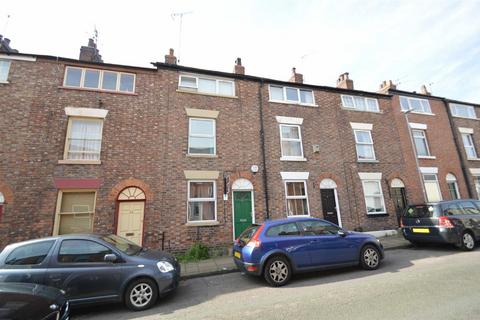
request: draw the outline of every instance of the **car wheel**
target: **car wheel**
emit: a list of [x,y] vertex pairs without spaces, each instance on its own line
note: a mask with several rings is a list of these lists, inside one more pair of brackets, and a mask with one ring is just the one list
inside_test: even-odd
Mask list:
[[157,301],[158,295],[158,291],[155,282],[150,279],[146,278],[142,278],[136,280],[129,284],[125,292],[124,299],[126,307],[134,311],[138,311],[145,310],[151,307]]
[[285,285],[289,281],[291,277],[292,270],[290,265],[286,258],[279,256],[274,256],[268,260],[265,266],[264,271],[264,277],[267,282],[272,286],[277,287]]
[[466,231],[462,234],[461,243],[461,249],[466,251],[470,251],[474,249],[475,245],[475,240],[471,233],[467,231]]
[[369,270],[374,270],[378,268],[380,263],[380,254],[378,249],[372,245],[367,245],[362,248],[360,258],[360,264],[364,269]]

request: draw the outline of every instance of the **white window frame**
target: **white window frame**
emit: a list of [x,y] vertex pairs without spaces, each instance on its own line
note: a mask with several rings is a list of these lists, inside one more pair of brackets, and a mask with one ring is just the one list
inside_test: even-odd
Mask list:
[[454,186],[454,188],[456,192],[457,198],[452,200],[461,199],[461,196],[459,190],[457,181],[456,176],[450,173],[446,175],[446,178],[447,188],[449,192],[449,196],[450,194],[450,186],[448,185],[453,184]]
[[[216,181],[214,180],[188,180],[187,183],[187,223],[195,224],[196,223],[213,222],[217,222],[217,198]],[[214,203],[214,215],[215,219],[213,220],[194,220],[190,221],[189,218],[189,206],[190,202],[211,202],[213,201]],[[190,184],[193,183],[213,183],[213,198],[190,198]]]
[[[411,102],[413,100],[418,100],[421,106],[422,106],[422,110],[415,110],[411,112],[413,113],[426,114],[433,115],[430,104],[428,99],[422,99],[413,97],[405,96],[399,96],[399,100],[401,109],[402,111],[406,111],[412,109]],[[406,99],[408,105],[406,109],[402,104],[402,99]],[[427,110],[424,109],[427,107]]]
[[[412,136],[416,153],[418,158],[431,157],[431,153],[430,150],[426,133],[426,131],[422,129],[411,129],[412,133]],[[415,139],[421,138],[419,137],[415,137],[415,134],[416,132],[420,132],[425,143],[427,154],[425,155],[420,155],[418,151],[417,146],[415,142]]]
[[[460,104],[456,103],[451,103],[449,104],[452,116],[460,118],[473,119],[477,119],[476,113],[475,111],[475,107],[471,105]],[[468,115],[469,116],[458,115],[457,111],[459,110],[456,108],[466,108]]]
[[[291,104],[296,104],[308,106],[316,106],[314,92],[313,90],[286,86],[276,85],[269,85],[269,102],[273,102]],[[271,87],[273,87],[282,88],[283,92],[283,100],[280,100],[272,99],[271,92]],[[301,91],[307,91],[311,92],[312,96],[312,99],[313,103],[309,103],[301,102],[300,90]],[[286,95],[287,88],[292,89],[297,91],[297,96],[298,100],[288,100],[287,97],[287,93]]]
[[[281,160],[294,160],[292,161],[299,160],[305,160],[303,149],[303,143],[302,138],[301,127],[300,125],[288,124],[281,123],[280,125],[279,123],[280,138],[281,156]],[[283,141],[300,142],[300,146],[301,154],[300,156],[288,156],[284,155],[283,146]],[[294,138],[283,138],[282,133],[282,127],[297,127],[298,129],[299,137],[298,139]]]
[[[216,124],[216,119],[206,118],[189,117],[189,121],[188,142],[188,155],[209,156],[216,156]],[[213,154],[207,153],[192,153],[190,152],[191,144],[191,137],[206,138],[212,138],[212,135],[196,134],[192,134],[192,120],[199,121],[208,121],[213,122],[213,134],[214,150]]]
[[[59,190],[58,194],[55,214],[53,234],[54,236],[59,235],[60,224],[62,215],[65,216],[65,215],[86,214],[91,214],[91,231],[93,231],[93,226],[95,218],[96,203],[97,195],[97,190],[93,189],[66,189],[64,190]],[[94,199],[93,206],[92,210],[85,212],[67,212],[62,213],[61,208],[63,199],[63,195],[67,193],[94,193]]]
[[[104,119],[99,118],[87,117],[69,116],[68,119],[67,130],[64,148],[64,152],[63,161],[64,163],[95,164],[100,164],[101,155],[103,138],[103,129]],[[68,143],[71,138],[72,128],[74,120],[80,120],[84,121],[100,123],[101,124],[100,133],[100,150],[98,154],[98,160],[84,159],[71,159],[68,157],[70,144]]]
[[[347,109],[360,111],[367,112],[380,112],[378,101],[377,99],[358,96],[346,95],[341,95],[342,106]],[[359,109],[359,106],[356,105],[356,103],[355,99],[359,99],[359,98],[364,100],[365,108],[366,109]],[[368,100],[369,101],[374,101],[376,106],[375,110],[369,110]],[[345,104],[345,99],[346,99],[349,98],[352,100],[353,107]]]
[[427,197],[426,201],[429,202],[430,202],[428,198],[428,194],[426,186],[426,181],[430,182],[428,183],[433,183],[433,180],[426,180],[425,177],[427,175],[435,176],[436,188],[437,186],[438,193],[440,198],[439,201],[442,201],[443,199],[442,193],[440,187],[437,173],[427,173],[423,172],[422,174],[422,178],[424,186],[423,186],[425,190],[425,196]]
[[[478,159],[478,155],[476,150],[473,138],[473,134],[471,133],[461,133],[462,138],[462,142],[464,146],[465,151],[467,158],[468,159]],[[467,149],[472,149],[475,156],[476,157],[471,157],[468,152]],[[472,145],[470,145],[466,146],[465,141],[464,137],[467,137],[468,142]]]
[[[305,180],[300,180],[296,179],[294,180],[284,180],[285,197],[286,201],[285,200],[286,209],[286,213],[287,217],[308,217],[310,216],[309,203],[307,185],[307,181]],[[294,200],[297,199],[306,199],[307,210],[308,214],[306,215],[289,215],[288,208],[288,200]],[[304,196],[289,196],[288,193],[287,183],[300,183],[300,182],[304,184],[305,194]]]
[[[385,214],[387,213],[384,198],[381,180],[375,179],[362,179],[362,186],[367,215],[372,215]],[[369,212],[368,209],[367,201],[367,197],[376,197],[376,198],[380,197],[381,199],[381,203],[384,210],[380,212]],[[365,183],[367,183],[368,182],[373,182],[377,183],[380,191],[380,195],[370,195],[366,194],[365,190]]]
[[[189,91],[191,92],[193,88],[194,92],[202,94],[211,95],[223,96],[228,97],[235,97],[236,91],[235,85],[235,81],[227,79],[210,77],[206,76],[199,75],[181,74],[180,76],[179,74],[178,89],[181,90]],[[199,79],[211,80],[216,82],[216,86],[215,93],[200,91],[198,86],[199,82]],[[219,82],[226,82],[231,83],[232,87],[232,95],[221,94],[219,90]],[[195,79],[195,86],[183,86],[181,85],[183,77],[187,78],[191,78]]]
[[[356,146],[357,160],[361,162],[376,161],[376,157],[374,147],[374,143],[373,138],[371,132],[371,130],[361,129],[354,129],[354,135]],[[373,158],[369,159],[364,158],[360,158],[359,155],[358,146],[360,145],[364,145],[371,146],[373,155]],[[371,142],[370,143],[364,142],[359,142],[357,138],[357,132],[368,132],[370,139]]]
[[[0,59],[0,62],[5,63],[6,67],[4,67],[6,70],[5,75],[6,75],[5,79],[1,79],[0,77],[0,83],[9,83],[8,81],[9,73],[11,65],[11,61],[9,60],[4,59]],[[1,75],[3,73],[1,72],[0,72]]]
[[[91,68],[87,68],[72,66],[66,66],[64,75],[63,86],[69,88],[80,88],[88,90],[102,91],[134,94],[136,90],[136,74],[132,73],[120,72],[112,70],[97,69]],[[84,80],[85,82],[85,73],[87,70],[92,71],[98,71],[99,75],[98,88],[90,87],[85,87]],[[103,78],[104,72],[117,73],[116,87],[114,90],[108,89],[103,89]],[[80,86],[67,85],[66,80],[67,82],[67,75],[69,69],[77,69],[81,70]],[[121,80],[121,76],[125,74],[133,76],[133,91],[128,91],[120,90]]]

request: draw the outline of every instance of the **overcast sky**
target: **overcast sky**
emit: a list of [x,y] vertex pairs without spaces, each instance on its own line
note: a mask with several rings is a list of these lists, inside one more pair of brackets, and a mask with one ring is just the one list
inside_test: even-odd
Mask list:
[[297,72],[303,73],[306,83],[334,86],[339,73],[349,72],[356,89],[376,91],[382,80],[390,79],[400,84],[397,88],[417,92],[424,83],[436,95],[472,102],[480,103],[480,0],[389,1],[385,0],[341,1],[273,1],[119,1],[64,1],[44,0],[40,1],[0,0],[0,33],[11,39],[11,46],[23,52],[77,58],[80,46],[86,44],[96,25],[98,32],[98,46],[105,62],[148,67],[152,61],[162,61],[169,48],[173,47],[178,54],[179,36],[179,18],[172,19],[172,13],[192,12],[184,15],[180,64],[188,66],[231,72],[236,58],[241,56],[247,74],[285,80],[290,77],[292,67],[297,67]]

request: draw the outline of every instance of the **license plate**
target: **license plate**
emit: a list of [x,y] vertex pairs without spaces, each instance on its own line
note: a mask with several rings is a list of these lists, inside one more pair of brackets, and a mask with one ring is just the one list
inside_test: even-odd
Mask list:
[[237,251],[235,251],[234,254],[235,257],[239,259],[241,258],[241,253]]
[[412,228],[412,231],[415,233],[430,233],[430,230],[427,228]]

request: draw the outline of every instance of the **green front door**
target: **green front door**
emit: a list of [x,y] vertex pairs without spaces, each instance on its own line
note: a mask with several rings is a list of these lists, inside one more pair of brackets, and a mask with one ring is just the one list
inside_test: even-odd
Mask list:
[[248,227],[252,224],[252,191],[233,191],[234,211],[234,231],[235,239]]

